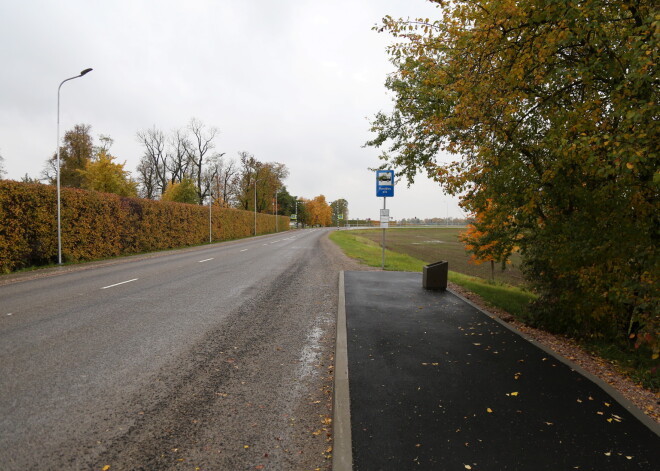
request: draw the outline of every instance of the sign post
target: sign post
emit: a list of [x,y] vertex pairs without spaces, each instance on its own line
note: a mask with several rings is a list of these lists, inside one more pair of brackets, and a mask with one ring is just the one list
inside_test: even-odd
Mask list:
[[381,269],[384,270],[385,260],[385,231],[389,226],[389,210],[386,209],[386,198],[394,196],[394,170],[376,170],[376,197],[383,197],[383,208],[380,212],[380,226],[382,229],[382,252]]

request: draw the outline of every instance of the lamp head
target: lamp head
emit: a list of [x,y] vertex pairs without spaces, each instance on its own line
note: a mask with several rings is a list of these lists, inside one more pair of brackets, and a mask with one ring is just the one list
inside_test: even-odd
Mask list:
[[93,70],[92,68],[88,68],[80,72],[80,76],[84,76],[85,75]]

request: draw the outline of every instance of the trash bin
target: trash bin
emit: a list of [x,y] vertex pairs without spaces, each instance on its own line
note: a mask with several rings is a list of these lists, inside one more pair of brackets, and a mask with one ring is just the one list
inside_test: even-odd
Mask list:
[[423,269],[423,288],[430,290],[447,290],[448,270],[448,261],[440,261],[424,266]]

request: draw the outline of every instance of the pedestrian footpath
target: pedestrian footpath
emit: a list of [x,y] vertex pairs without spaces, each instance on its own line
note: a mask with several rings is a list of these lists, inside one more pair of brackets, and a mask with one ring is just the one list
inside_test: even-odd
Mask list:
[[[493,470],[660,470],[660,433],[657,425],[598,379],[583,375],[578,367],[549,353],[453,293],[423,290],[420,273],[361,271],[343,273],[343,291],[340,295],[339,325],[345,315],[345,339],[338,328],[336,409],[334,469],[369,470]],[[342,394],[346,395],[350,404],[342,404]],[[346,369],[349,378],[341,382]]]

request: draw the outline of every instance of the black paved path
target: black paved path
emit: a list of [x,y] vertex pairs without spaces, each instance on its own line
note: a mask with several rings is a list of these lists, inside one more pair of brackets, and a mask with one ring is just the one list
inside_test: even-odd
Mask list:
[[345,272],[345,288],[353,464],[355,470],[581,470],[660,470],[660,437],[593,382],[451,293],[428,292],[422,289],[421,274],[394,272]]

